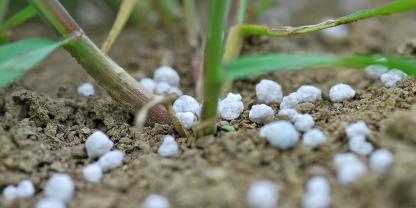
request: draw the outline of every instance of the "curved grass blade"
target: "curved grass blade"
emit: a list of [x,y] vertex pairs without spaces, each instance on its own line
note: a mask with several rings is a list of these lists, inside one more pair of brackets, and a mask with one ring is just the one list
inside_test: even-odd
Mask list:
[[27,6],[27,7],[20,11],[2,24],[0,26],[0,33],[9,28],[12,27],[19,25],[25,22],[33,17],[37,14],[35,9],[31,6]]
[[0,47],[0,89],[6,86],[15,80],[22,76],[29,70],[39,63],[55,50],[73,40],[75,36],[71,36],[61,41],[55,41],[47,39],[30,39],[24,40],[1,46]]
[[369,18],[403,12],[411,10],[416,9],[416,0],[397,0],[381,7],[363,10],[341,17],[334,20],[330,20],[316,24],[312,25],[308,25],[297,27],[286,26],[282,27],[274,28],[266,26],[258,25],[240,25],[240,28],[242,35],[259,35],[274,36],[278,37],[283,36],[297,35],[306,33],[313,32],[337,26],[350,23]]
[[313,55],[291,54],[286,54],[282,53],[280,54],[276,54],[257,56],[245,57],[233,60],[225,64],[225,80],[234,80],[267,73],[286,70],[294,70],[306,68],[329,67],[343,67],[362,68],[369,65],[376,64],[381,64],[391,68],[396,68],[401,70],[412,76],[416,76],[416,59],[391,57],[373,56],[356,56],[340,57],[332,55]]
[[135,5],[137,1],[138,0],[123,0],[119,10],[115,21],[110,32],[101,49],[104,53],[108,53],[115,41],[124,27],[133,11],[135,9]]
[[7,12],[9,7],[9,0],[1,0],[0,3],[0,23],[2,23],[4,18],[5,18]]

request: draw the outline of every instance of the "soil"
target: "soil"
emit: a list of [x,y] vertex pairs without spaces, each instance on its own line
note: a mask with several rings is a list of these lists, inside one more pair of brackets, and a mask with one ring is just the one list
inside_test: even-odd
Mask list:
[[[416,81],[410,77],[401,81],[396,88],[387,89],[378,81],[367,80],[363,72],[355,69],[311,69],[284,72],[234,82],[233,92],[242,93],[245,110],[240,118],[228,123],[236,128],[237,132],[229,132],[219,129],[218,135],[199,139],[178,137],[171,126],[157,124],[139,131],[133,124],[134,116],[124,111],[97,85],[97,96],[90,98],[81,97],[75,93],[75,86],[91,79],[64,50],[56,53],[29,74],[0,93],[0,189],[28,178],[34,182],[37,190],[36,197],[9,202],[0,197],[0,207],[32,207],[41,198],[44,185],[52,173],[63,172],[70,174],[76,183],[76,195],[69,207],[82,207],[121,208],[138,207],[150,193],[159,193],[167,197],[173,207],[246,207],[245,195],[250,184],[256,180],[269,179],[279,184],[279,207],[300,207],[300,200],[304,191],[304,184],[310,176],[318,174],[327,177],[331,184],[332,207],[416,207],[416,153]],[[255,102],[254,85],[263,78],[272,79],[280,83],[286,95],[304,84],[313,84],[324,91],[324,101],[299,105],[298,111],[312,114],[318,127],[326,133],[329,140],[316,150],[311,150],[299,143],[292,150],[280,151],[272,147],[257,134],[259,126],[248,120],[248,110]],[[412,13],[369,20],[351,25],[351,38],[343,41],[330,41],[317,34],[288,38],[247,38],[242,54],[249,54],[281,51],[292,52],[331,52],[340,54],[363,53],[381,53],[398,54],[397,49],[416,36],[413,21],[416,15]],[[162,64],[171,64],[182,76],[181,86],[187,94],[194,95],[192,78],[190,74],[192,51],[188,48],[184,30],[179,28],[144,30],[129,26],[121,36],[111,54],[116,61],[138,78],[151,75],[153,69]],[[337,183],[333,160],[334,154],[349,151],[344,129],[349,123],[363,119],[372,130],[370,141],[377,148],[387,148],[393,151],[395,157],[393,169],[386,175],[380,175],[370,172],[354,184],[345,186]],[[87,158],[83,145],[87,137],[96,129],[106,132],[115,143],[115,148],[126,152],[123,166],[106,174],[99,184],[89,184],[83,179],[81,171],[84,166],[93,162]],[[349,84],[357,90],[357,95],[353,100],[335,104],[330,102],[327,94],[330,86],[341,82]],[[174,134],[180,145],[180,157],[165,159],[156,154],[162,135]],[[41,23],[33,22],[13,31],[16,38],[51,35]],[[293,21],[299,24],[305,24],[322,16],[322,9],[314,9]],[[99,30],[95,28],[86,30],[98,44],[104,39],[108,27]],[[278,110],[278,104],[273,109]]]

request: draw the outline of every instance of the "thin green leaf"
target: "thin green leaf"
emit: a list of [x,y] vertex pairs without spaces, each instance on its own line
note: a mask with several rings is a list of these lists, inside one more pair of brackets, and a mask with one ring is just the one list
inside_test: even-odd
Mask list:
[[9,4],[9,0],[1,0],[0,3],[0,23],[2,23],[4,18],[5,17],[8,10]]
[[4,23],[0,25],[0,33],[9,28],[12,27],[19,25],[25,22],[33,17],[37,14],[35,9],[31,6],[27,6],[27,7],[20,11],[5,22]]
[[6,45],[0,46],[0,88],[5,87],[16,79],[24,75],[28,70],[32,68],[39,63],[44,59],[51,53],[56,49],[64,45],[75,38],[72,36],[60,41],[55,41],[47,39],[29,39],[20,41]]
[[263,74],[277,71],[288,70],[293,70],[306,68],[327,67],[343,67],[362,68],[369,65],[376,64],[381,64],[391,68],[396,68],[401,70],[412,76],[416,76],[416,60],[408,58],[387,57],[375,56],[359,56],[339,57],[331,55],[313,55],[291,54],[276,54],[257,56],[245,57],[233,60],[225,64],[226,71],[223,77],[227,80],[232,80],[245,78],[251,76]]

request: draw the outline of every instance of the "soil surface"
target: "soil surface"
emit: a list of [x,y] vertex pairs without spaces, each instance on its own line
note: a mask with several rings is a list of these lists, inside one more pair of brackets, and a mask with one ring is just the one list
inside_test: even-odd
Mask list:
[[[216,137],[194,138],[180,138],[170,126],[157,124],[140,131],[133,126],[134,116],[124,111],[97,85],[97,95],[89,99],[76,94],[75,87],[86,81],[92,81],[77,63],[62,49],[22,79],[0,93],[0,189],[25,179],[33,180],[37,190],[36,197],[9,202],[0,197],[0,207],[32,207],[42,196],[42,191],[48,178],[54,173],[63,172],[70,174],[76,183],[76,195],[68,207],[137,208],[150,193],[159,193],[167,197],[173,207],[246,207],[245,195],[250,184],[257,180],[269,179],[277,183],[279,190],[279,207],[299,207],[305,183],[312,175],[323,175],[331,182],[332,207],[416,207],[416,81],[410,78],[401,81],[396,88],[385,88],[380,81],[369,81],[361,70],[349,69],[311,69],[278,73],[235,82],[233,92],[242,93],[245,110],[240,118],[229,123],[236,128],[237,132],[227,132],[220,129]],[[275,80],[282,85],[285,94],[295,91],[301,85],[310,84],[321,88],[324,93],[324,100],[311,104],[299,104],[298,111],[312,114],[318,127],[328,135],[328,141],[316,150],[311,150],[299,143],[291,150],[279,151],[258,136],[260,126],[248,120],[248,110],[255,102],[255,83],[264,78]],[[398,48],[416,36],[414,19],[416,15],[411,13],[363,21],[350,26],[351,34],[347,40],[340,41],[328,40],[319,33],[289,38],[248,38],[243,49],[243,54],[250,54],[283,51],[288,52],[326,52],[342,54],[363,53],[381,53],[398,54]],[[110,55],[135,77],[151,76],[152,70],[163,64],[170,64],[179,71],[182,77],[181,85],[186,94],[194,95],[191,67],[192,51],[188,48],[184,30],[179,28],[143,30],[130,26],[122,35]],[[388,148],[395,154],[394,167],[387,175],[380,175],[370,172],[354,184],[345,186],[337,183],[333,160],[334,154],[348,151],[348,143],[343,129],[350,123],[358,120],[364,120],[372,131],[369,141],[377,148]],[[82,168],[94,161],[88,159],[84,149],[84,141],[96,129],[106,132],[115,143],[115,148],[126,153],[123,166],[105,175],[99,184],[88,184],[82,177]],[[357,90],[357,95],[353,100],[334,104],[328,100],[329,87],[338,83],[347,83]],[[165,159],[156,154],[162,135],[173,134],[180,145],[180,157]],[[327,12],[307,5],[292,22],[298,24],[313,23],[327,16],[339,14],[331,10]],[[51,35],[49,30],[41,24],[34,22],[13,31],[17,38]],[[85,29],[97,43],[101,43],[109,27],[99,29]],[[367,164],[369,158],[361,157]],[[274,110],[278,111],[278,105],[273,105]]]

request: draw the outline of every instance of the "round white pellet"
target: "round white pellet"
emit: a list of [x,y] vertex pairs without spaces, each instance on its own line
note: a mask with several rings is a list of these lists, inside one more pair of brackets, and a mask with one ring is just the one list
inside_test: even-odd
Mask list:
[[355,154],[351,153],[337,153],[334,158],[334,162],[337,167],[341,167],[348,163],[355,162],[359,161],[359,160]]
[[163,141],[158,150],[159,155],[163,157],[173,157],[179,155],[179,147],[173,136],[167,135],[163,138]]
[[315,176],[308,180],[308,181],[306,184],[306,190],[309,192],[328,193],[330,193],[330,185],[329,183],[324,177],[320,176]]
[[314,128],[315,129],[308,130],[303,136],[303,144],[311,148],[315,148],[320,145],[326,142],[327,139],[326,136],[320,129]]
[[157,84],[153,79],[149,78],[144,78],[140,80],[140,84],[147,89],[152,92],[155,90]]
[[253,105],[250,111],[249,112],[249,119],[254,122],[259,123],[264,123],[268,121],[269,119],[273,118],[275,112],[274,111],[271,107],[264,104],[260,104],[258,105]]
[[393,155],[389,150],[385,149],[378,149],[372,153],[369,160],[370,166],[371,169],[376,172],[382,173],[386,173],[391,167],[393,163],[393,159],[394,159]]
[[65,202],[62,201],[58,199],[52,198],[43,198],[36,204],[35,208],[65,208]]
[[301,101],[302,103],[307,102],[312,103],[322,99],[322,93],[320,89],[316,87],[309,85],[303,85],[296,91],[301,98]]
[[101,168],[103,172],[107,172],[108,171],[113,170],[119,167],[123,164],[124,153],[118,150],[114,150],[107,153],[100,157],[97,163]]
[[299,114],[296,110],[292,109],[281,109],[278,114],[278,115],[283,116],[289,117],[290,121],[295,122],[297,117]]
[[280,109],[292,109],[296,108],[296,107],[300,102],[301,104],[302,99],[301,95],[299,93],[295,92],[293,93],[292,93],[287,96],[283,97],[283,99],[280,105]]
[[83,175],[86,180],[92,183],[98,183],[101,179],[103,176],[103,172],[101,168],[98,164],[94,163],[95,164],[91,164],[85,167],[84,167],[83,171]]
[[313,128],[314,124],[315,124],[314,121],[313,117],[309,114],[299,114],[296,118],[294,125],[295,125],[296,129],[300,131],[305,132]]
[[172,67],[168,66],[163,66],[161,67],[156,69],[154,73],[154,78],[153,76],[154,81],[159,82],[157,83],[164,82],[170,85],[170,86],[179,87],[180,83],[180,77],[179,75]]
[[389,88],[396,87],[397,83],[401,80],[407,76],[405,73],[397,69],[393,69],[389,71],[383,74],[382,74],[380,78],[382,82],[383,82],[385,86]]
[[176,94],[178,96],[182,96],[183,94],[183,93],[179,88],[175,87],[171,87],[168,92],[168,94]]
[[4,198],[7,200],[15,200],[13,199],[17,198],[17,187],[12,185],[11,185],[7,186],[7,187],[3,189],[3,193],[2,193]]
[[20,182],[17,187],[17,197],[22,198],[27,198],[32,197],[34,196],[36,191],[33,182],[29,180],[24,180]]
[[166,197],[156,194],[150,194],[145,200],[142,206],[144,208],[169,208],[170,206],[168,199]]
[[[330,39],[337,40],[341,40],[347,38],[349,34],[349,27],[346,25],[339,25],[339,26],[328,28],[320,31],[324,36]],[[325,22],[335,21],[331,19],[333,18],[328,17],[326,18],[325,18],[324,22]]]
[[350,139],[357,136],[363,136],[365,137],[369,135],[370,134],[370,130],[364,121],[358,121],[353,123],[352,123],[346,127],[345,132],[348,138]]
[[365,156],[371,154],[371,153],[374,149],[373,145],[371,143],[367,142],[364,136],[355,136],[349,140],[349,147],[351,151],[357,154]]
[[388,70],[388,68],[386,66],[382,65],[370,65],[365,68],[366,77],[371,80],[379,80],[382,74],[386,73]]
[[88,157],[91,158],[96,158],[101,156],[108,152],[112,149],[113,145],[113,143],[106,134],[100,131],[96,131],[88,137],[85,144],[86,149]]
[[95,90],[93,85],[90,83],[84,83],[80,85],[77,88],[77,93],[81,95],[86,97],[93,96],[95,94]]
[[183,95],[176,99],[175,101],[172,108],[175,113],[180,113],[191,112],[195,114],[195,115],[199,115],[200,111],[200,104],[192,97],[187,95]]
[[343,84],[338,84],[333,86],[332,86],[329,92],[329,95],[332,102],[340,102],[354,98],[355,94],[356,94],[355,90],[350,87],[349,85]]
[[161,82],[157,83],[157,84],[155,88],[154,93],[158,95],[168,95],[172,87],[172,86],[165,82]]
[[242,101],[241,100],[241,95],[238,94],[228,93],[227,97],[221,101],[219,103],[218,110],[220,114],[221,118],[225,119],[226,120],[233,120],[238,118],[243,111],[244,109],[244,105]]
[[309,192],[302,197],[302,207],[305,208],[326,208],[330,207],[331,199],[330,194],[325,193],[321,194],[317,193]]
[[270,181],[258,181],[254,183],[250,186],[250,187],[247,194],[247,201],[249,206],[253,208],[274,208],[277,206],[279,197],[278,192],[277,186],[274,183]]
[[360,161],[355,161],[357,162],[347,163],[344,165],[337,169],[337,178],[340,184],[349,184],[354,182],[364,175],[367,171],[365,164]]
[[256,95],[258,103],[263,103],[268,104],[281,102],[282,101],[283,93],[280,85],[277,83],[271,80],[261,80],[256,86]]
[[184,127],[184,128],[189,129],[191,128],[193,123],[198,120],[194,113],[190,112],[178,112],[180,113],[176,113],[176,116],[181,122]]
[[295,145],[299,139],[299,135],[295,128],[290,122],[284,121],[276,121],[266,125],[260,129],[260,136],[266,138],[272,146],[283,150],[289,149]]
[[45,196],[51,198],[59,200],[66,202],[69,202],[72,198],[74,193],[75,187],[75,186],[70,176],[66,174],[58,173],[52,176],[48,181],[45,188],[44,192]]

